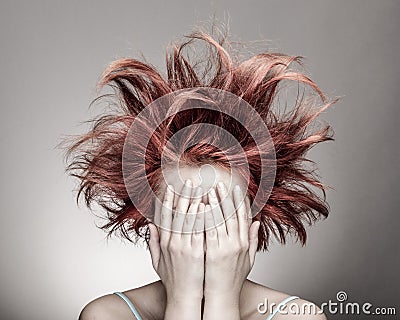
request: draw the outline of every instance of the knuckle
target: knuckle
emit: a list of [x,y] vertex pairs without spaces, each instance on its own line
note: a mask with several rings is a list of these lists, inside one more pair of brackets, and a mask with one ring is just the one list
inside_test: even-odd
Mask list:
[[241,246],[242,252],[247,252],[249,249],[249,242],[247,241],[243,242],[242,241]]
[[241,253],[242,249],[241,245],[239,244],[241,243],[235,242],[236,243],[232,244],[231,248],[230,246],[231,253],[236,254],[234,255]]
[[215,228],[211,228],[209,229],[208,229],[206,233],[207,235],[207,237],[211,238],[209,239],[213,239],[217,238],[217,230]]
[[180,253],[181,249],[179,245],[174,241],[171,241],[169,244],[168,249],[171,253],[176,254]]
[[194,250],[191,250],[191,254],[192,258],[196,261],[202,260],[204,255],[203,248],[201,247],[198,248]]
[[203,240],[204,238],[202,233],[193,233],[192,236],[192,242],[196,244],[201,243],[203,243]]
[[206,257],[207,261],[213,263],[218,261],[218,257],[220,257],[212,250],[207,250]]
[[164,251],[168,249],[168,241],[166,239],[162,238],[160,242],[160,246],[161,250],[162,250]]

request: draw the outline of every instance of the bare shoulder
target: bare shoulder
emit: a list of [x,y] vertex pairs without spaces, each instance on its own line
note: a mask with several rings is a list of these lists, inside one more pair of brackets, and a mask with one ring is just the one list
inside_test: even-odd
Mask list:
[[79,320],[97,320],[126,319],[127,314],[124,310],[124,301],[120,298],[114,294],[108,294],[97,298],[88,303],[82,310],[79,316]]
[[[82,310],[79,317],[79,320],[125,320],[132,319],[132,312],[125,301],[115,294],[108,294],[97,298],[87,304]],[[128,299],[132,302],[136,309],[143,319],[154,319],[156,314],[158,314],[158,309],[148,302],[159,300],[156,294],[160,292],[160,282],[158,281],[140,287],[123,292]]]
[[285,308],[282,308],[283,312],[279,312],[274,316],[274,320],[288,320],[286,319],[295,320],[327,320],[326,316],[318,306],[313,302],[302,299],[295,299],[287,303]]
[[[247,313],[246,319],[251,320],[265,320],[280,303],[293,295],[278,291],[255,282],[249,281],[248,291],[249,295],[249,299],[246,304],[250,304],[252,307]],[[325,320],[327,319],[318,306],[312,302],[300,298],[296,298],[287,302],[285,307],[280,308],[281,312],[277,312],[273,317],[273,320],[288,320],[292,319],[297,320],[307,319],[316,320]]]

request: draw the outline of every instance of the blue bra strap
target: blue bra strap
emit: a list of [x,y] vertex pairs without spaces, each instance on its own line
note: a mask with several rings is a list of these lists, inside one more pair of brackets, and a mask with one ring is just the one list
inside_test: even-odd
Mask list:
[[271,320],[285,304],[295,299],[300,298],[296,296],[290,296],[282,301],[275,307],[273,312],[265,319],[267,320]]
[[136,318],[138,320],[142,320],[138,312],[131,301],[129,299],[126,295],[120,292],[115,292],[113,293],[117,295],[121,298],[127,303],[132,312]]

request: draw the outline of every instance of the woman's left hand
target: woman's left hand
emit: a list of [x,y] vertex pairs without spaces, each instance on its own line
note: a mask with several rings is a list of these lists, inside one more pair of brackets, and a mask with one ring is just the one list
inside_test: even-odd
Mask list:
[[[240,294],[243,284],[252,268],[254,263],[258,240],[259,221],[255,221],[250,226],[250,205],[246,198],[246,202],[239,186],[237,186],[233,189],[233,200],[225,186],[222,182],[218,184],[218,192],[221,202],[220,204],[214,189],[210,190],[208,195],[209,203],[205,208],[206,249],[205,266],[205,282],[204,291],[205,303],[209,305],[211,309],[223,311],[222,304],[236,305],[238,311]],[[216,315],[213,311],[207,312],[207,308],[205,308],[205,313]],[[236,314],[231,316],[236,318]]]

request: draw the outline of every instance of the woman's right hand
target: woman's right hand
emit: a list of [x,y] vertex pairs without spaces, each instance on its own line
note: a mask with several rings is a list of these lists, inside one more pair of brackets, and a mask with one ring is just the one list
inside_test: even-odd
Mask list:
[[201,188],[195,188],[192,196],[192,181],[187,180],[182,190],[177,202],[176,212],[173,216],[174,191],[172,185],[168,186],[165,192],[162,207],[156,208],[154,221],[158,228],[153,224],[149,223],[150,236],[149,247],[153,266],[160,278],[165,288],[167,296],[167,308],[165,316],[167,317],[169,307],[171,317],[183,318],[187,316],[195,320],[196,316],[187,314],[198,308],[199,314],[201,310],[201,302],[203,295],[204,267],[204,237],[203,233],[204,227],[204,205],[201,201]]

